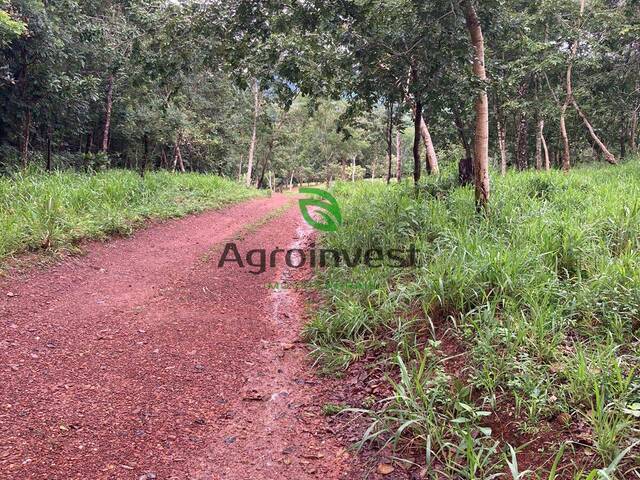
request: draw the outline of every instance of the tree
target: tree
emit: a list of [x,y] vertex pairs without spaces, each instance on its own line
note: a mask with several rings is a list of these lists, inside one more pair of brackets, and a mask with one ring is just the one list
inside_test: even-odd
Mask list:
[[[478,209],[487,209],[490,196],[490,183],[488,170],[489,166],[489,111],[487,91],[485,85],[480,85],[475,105],[476,117],[476,126],[474,138],[474,165],[476,205]],[[474,51],[473,60],[473,71],[478,80],[483,84],[487,81],[485,66],[484,40],[480,23],[476,10],[470,0],[466,0],[462,3],[469,33]]]

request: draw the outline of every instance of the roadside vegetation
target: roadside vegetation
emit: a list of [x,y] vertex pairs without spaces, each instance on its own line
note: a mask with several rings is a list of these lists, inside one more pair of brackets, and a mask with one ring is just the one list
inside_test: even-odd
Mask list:
[[[408,458],[426,468],[427,478],[487,479],[500,472],[513,479],[592,478],[640,479],[640,451],[635,443],[640,436],[640,256],[640,165],[634,160],[618,168],[599,166],[576,169],[567,175],[559,172],[521,172],[498,178],[491,210],[485,215],[476,215],[468,188],[459,188],[450,171],[420,184],[418,196],[410,182],[388,186],[378,181],[336,185],[335,192],[343,210],[344,226],[323,238],[323,247],[341,250],[407,248],[414,243],[419,252],[417,269],[402,269],[330,267],[319,275],[326,303],[306,331],[316,359],[326,372],[349,375],[352,369],[384,367],[386,391],[372,406],[356,410],[370,421],[362,443],[393,447],[397,456]],[[541,448],[540,439],[553,442],[555,448]]]
[[94,174],[87,174],[68,171],[51,173],[28,172],[0,178],[0,262],[7,257],[23,252],[49,248],[68,248],[80,240],[102,238],[115,234],[129,234],[146,220],[170,218],[221,206],[259,195],[258,191],[217,176],[192,173],[178,175],[167,172],[153,172],[142,177],[135,172],[123,170],[111,170]]

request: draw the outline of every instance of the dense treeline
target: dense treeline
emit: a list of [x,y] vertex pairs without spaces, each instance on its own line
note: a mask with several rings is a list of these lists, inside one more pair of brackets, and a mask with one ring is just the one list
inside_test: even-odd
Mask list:
[[462,181],[472,181],[474,171],[478,202],[485,203],[490,195],[487,168],[491,161],[498,168],[569,168],[577,161],[600,159],[613,164],[638,148],[638,112],[640,108],[640,7],[637,2],[621,0],[449,1],[410,2],[406,0],[295,2],[205,2],[150,0],[75,1],[3,0],[0,18],[0,41],[2,61],[0,135],[2,168],[36,164],[48,169],[64,167],[95,169],[110,167],[208,171],[274,188],[297,181],[357,177],[401,177],[404,172],[419,180],[421,172],[438,173],[443,158],[460,163]]

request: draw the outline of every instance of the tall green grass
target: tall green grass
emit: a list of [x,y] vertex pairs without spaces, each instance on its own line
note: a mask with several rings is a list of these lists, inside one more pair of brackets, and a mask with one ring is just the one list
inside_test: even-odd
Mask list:
[[178,175],[166,172],[148,173],[143,180],[136,172],[121,170],[111,170],[94,174],[68,172],[42,173],[19,173],[6,177],[0,177],[0,260],[25,251],[53,247],[66,247],[80,240],[88,238],[103,238],[109,235],[129,233],[144,220],[176,217],[210,208],[215,208],[258,195],[257,191],[249,189],[229,180],[214,176],[189,173]]
[[[320,275],[327,303],[305,330],[316,357],[324,368],[339,372],[371,348],[389,356],[389,373],[393,395],[369,411],[373,423],[368,438],[405,439],[420,444],[434,478],[487,478],[513,464],[511,453],[498,450],[484,427],[483,412],[513,408],[520,435],[545,435],[541,425],[556,418],[565,419],[567,440],[582,444],[596,464],[606,469],[640,436],[640,255],[640,165],[637,160],[616,168],[606,166],[577,169],[569,174],[525,172],[495,179],[490,213],[486,216],[476,215],[470,188],[458,188],[451,177],[428,178],[417,194],[411,184],[389,186],[368,182],[338,185],[335,190],[343,211],[344,227],[322,239],[326,247],[349,250],[374,247],[395,248],[415,244],[420,253],[416,270],[331,267]],[[441,355],[435,325],[449,329],[466,350],[466,375],[447,371],[434,359]],[[637,447],[616,463],[617,478],[640,478],[640,458]],[[567,459],[559,459],[565,473],[573,468],[575,478],[587,478]],[[548,478],[539,471],[518,478]],[[584,436],[571,436],[583,428]]]

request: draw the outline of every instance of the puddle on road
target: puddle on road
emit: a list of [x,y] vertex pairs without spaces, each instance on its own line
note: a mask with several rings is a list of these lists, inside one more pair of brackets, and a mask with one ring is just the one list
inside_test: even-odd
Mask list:
[[[271,292],[272,306],[272,317],[276,324],[281,324],[282,316],[288,315],[293,316],[293,312],[295,308],[295,300],[293,297],[292,291],[288,286],[288,282],[290,282],[296,269],[291,267],[285,266],[277,278],[277,287]],[[297,226],[295,241],[286,248],[289,250],[303,249],[308,242],[314,231],[305,223]],[[293,262],[299,261],[299,257],[293,256]]]

